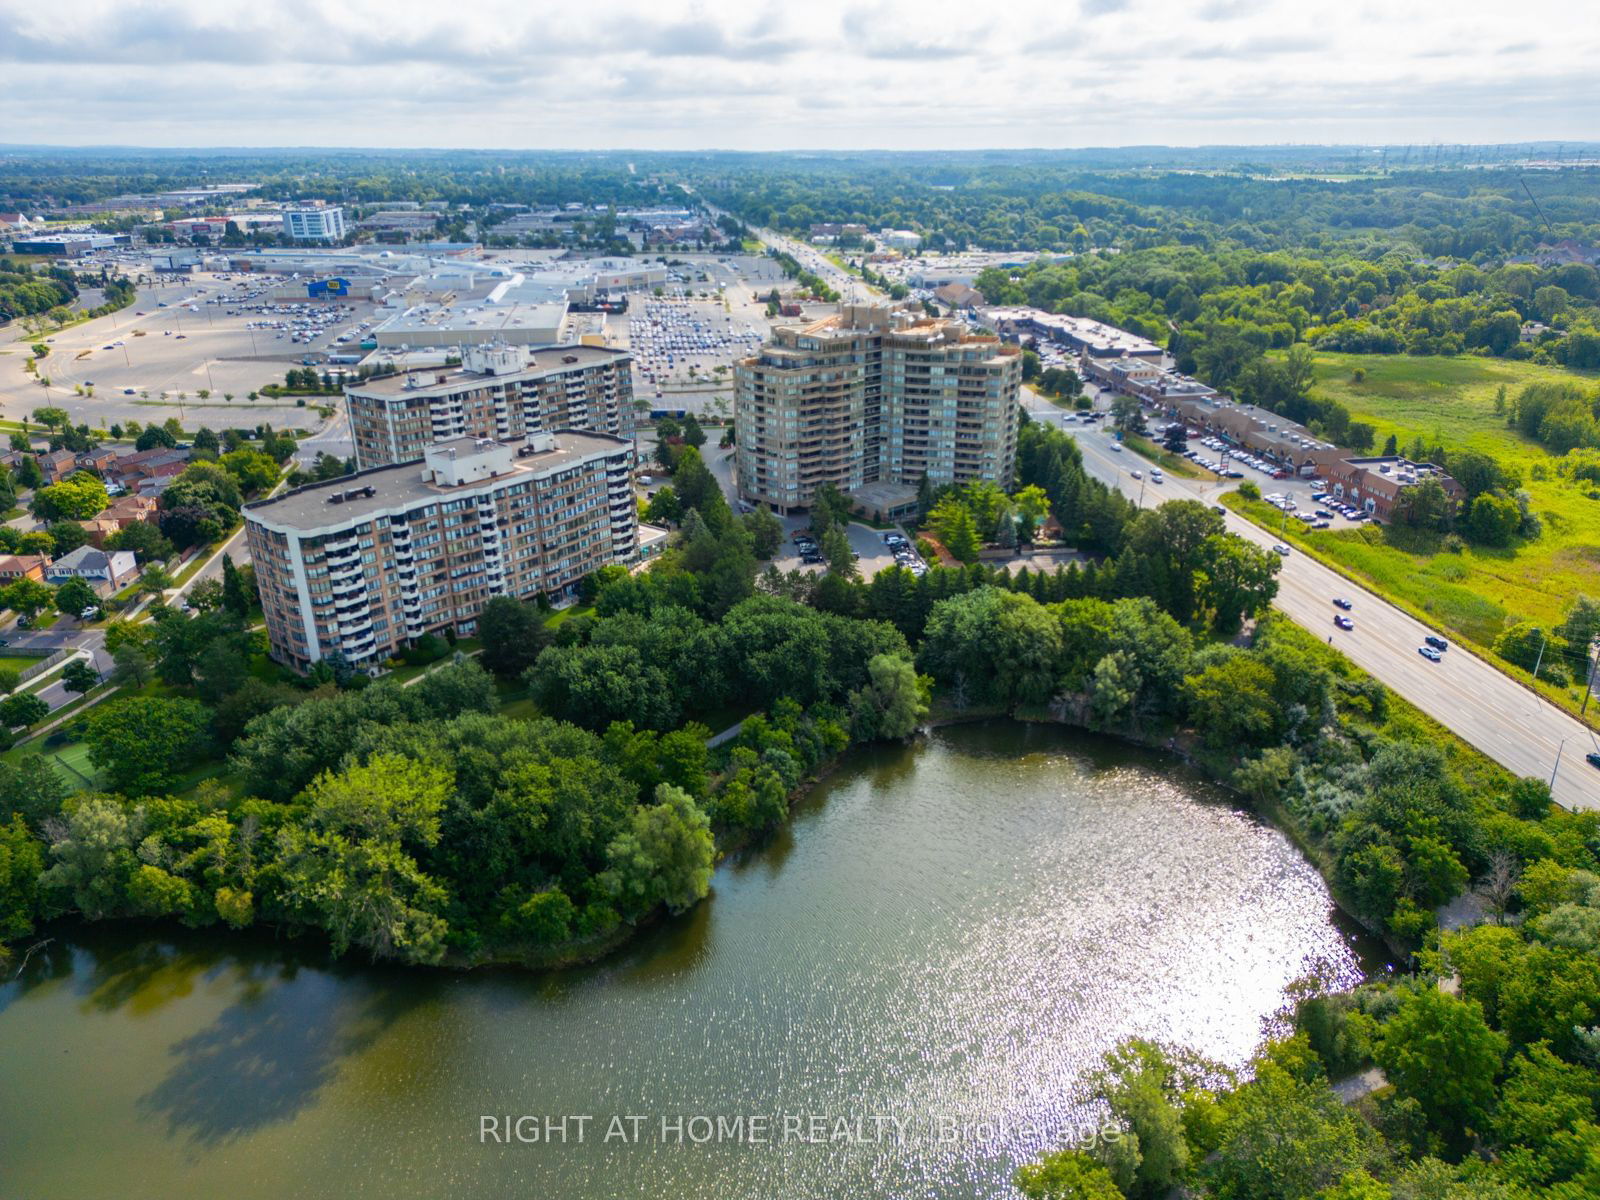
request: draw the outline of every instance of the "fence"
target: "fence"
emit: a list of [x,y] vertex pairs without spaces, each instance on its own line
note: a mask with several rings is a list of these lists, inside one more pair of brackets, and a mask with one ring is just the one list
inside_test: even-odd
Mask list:
[[25,682],[37,676],[63,660],[76,654],[76,648],[63,648],[55,651],[35,664],[24,669],[20,673],[19,682]]

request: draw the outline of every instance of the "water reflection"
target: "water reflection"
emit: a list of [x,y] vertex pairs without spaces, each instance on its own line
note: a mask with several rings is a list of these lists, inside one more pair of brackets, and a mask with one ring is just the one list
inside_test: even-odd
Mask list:
[[[493,971],[453,976],[327,964],[312,944],[105,926],[76,931],[35,955],[21,979],[0,989],[0,1193],[68,1195],[220,1194],[248,1198],[343,1192],[567,1196],[987,1196],[1003,1194],[1013,1164],[1060,1141],[1088,1117],[1080,1083],[1105,1049],[1131,1033],[1164,1038],[1238,1064],[1311,956],[1325,957],[1335,978],[1355,975],[1358,949],[1332,921],[1323,884],[1284,838],[1165,763],[1058,730],[1001,723],[943,731],[925,747],[860,753],[798,808],[793,827],[719,870],[713,902],[655,926],[606,963],[558,974]],[[890,1145],[481,1147],[474,1139],[479,1113],[892,1115],[907,1121],[908,1140]],[[92,1129],[100,1154],[86,1164],[70,1148]],[[970,1130],[951,1144],[936,1136],[939,1117]]]

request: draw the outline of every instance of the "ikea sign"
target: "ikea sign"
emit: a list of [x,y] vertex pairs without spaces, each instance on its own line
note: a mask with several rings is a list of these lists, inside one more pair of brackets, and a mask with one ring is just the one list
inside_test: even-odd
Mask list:
[[350,295],[350,282],[344,278],[330,278],[312,282],[308,286],[308,295],[312,298],[342,297]]

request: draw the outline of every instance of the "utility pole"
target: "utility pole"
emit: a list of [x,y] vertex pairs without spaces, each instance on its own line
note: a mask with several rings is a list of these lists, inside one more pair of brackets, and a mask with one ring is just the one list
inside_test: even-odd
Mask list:
[[1533,673],[1534,679],[1538,678],[1540,667],[1542,664],[1542,657],[1546,646],[1548,642],[1548,637],[1542,629],[1540,630],[1542,641],[1536,659],[1536,663]]

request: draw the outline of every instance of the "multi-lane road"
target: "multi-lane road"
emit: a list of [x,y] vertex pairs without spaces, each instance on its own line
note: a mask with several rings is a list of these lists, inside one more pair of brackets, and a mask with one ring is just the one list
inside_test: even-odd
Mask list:
[[[1600,809],[1600,771],[1585,761],[1585,753],[1600,750],[1600,737],[1569,714],[1546,701],[1462,647],[1453,645],[1436,664],[1417,653],[1432,629],[1296,549],[1283,560],[1276,606],[1303,626],[1328,639],[1351,660],[1422,711],[1519,776],[1554,778],[1553,794],[1566,807]],[[1182,497],[1212,504],[1232,483],[1202,484],[1168,475],[1160,486],[1132,478],[1132,469],[1148,474],[1148,463],[1128,452],[1112,452],[1109,432],[1064,423],[1062,411],[1036,395],[1024,393],[1025,406],[1035,419],[1064,428],[1078,443],[1088,472],[1148,507]],[[1229,530],[1267,548],[1277,543],[1276,536],[1229,512],[1225,519]],[[1333,597],[1352,600],[1353,632],[1335,628]]]

